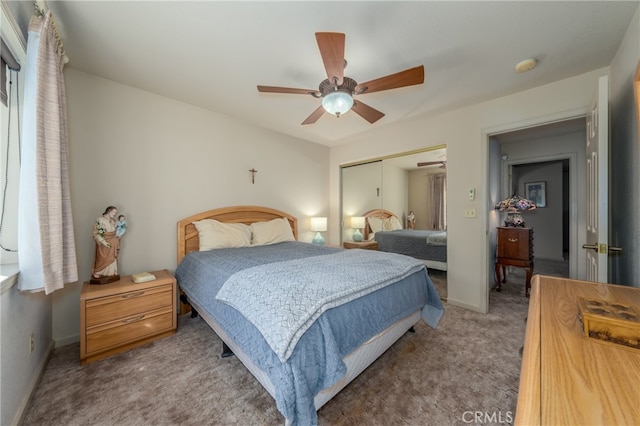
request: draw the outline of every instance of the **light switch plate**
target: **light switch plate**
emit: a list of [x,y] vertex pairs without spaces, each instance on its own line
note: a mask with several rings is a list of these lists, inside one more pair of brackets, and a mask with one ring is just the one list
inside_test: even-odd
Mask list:
[[468,198],[471,202],[472,201],[475,199],[475,189],[474,187],[470,187],[468,193]]
[[467,218],[476,218],[476,209],[474,208],[470,208],[472,209],[465,209],[464,213],[464,217]]

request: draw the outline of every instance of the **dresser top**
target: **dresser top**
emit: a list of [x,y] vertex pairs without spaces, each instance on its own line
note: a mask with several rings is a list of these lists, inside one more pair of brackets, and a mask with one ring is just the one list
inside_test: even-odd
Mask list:
[[103,297],[124,292],[152,288],[164,284],[170,284],[174,282],[175,278],[167,269],[149,272],[157,278],[155,280],[139,283],[134,283],[131,275],[122,275],[120,280],[106,284],[90,284],[88,281],[84,283],[81,293],[81,300],[91,299],[99,297]]
[[516,424],[636,424],[640,418],[639,390],[640,376],[640,350],[620,345],[614,345],[584,336],[579,314],[579,298],[586,298],[640,307],[640,289],[632,287],[581,281],[536,275],[533,280],[525,340],[516,419]]

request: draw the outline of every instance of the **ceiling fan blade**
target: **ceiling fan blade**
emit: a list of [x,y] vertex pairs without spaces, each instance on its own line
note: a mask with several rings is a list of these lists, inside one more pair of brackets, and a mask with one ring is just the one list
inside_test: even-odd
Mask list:
[[355,101],[354,99],[354,103],[352,107],[352,110],[370,123],[372,124],[380,119],[385,116],[385,114],[365,104],[360,101]]
[[282,87],[257,85],[258,92],[268,93],[272,93],[295,94],[309,94],[311,95],[316,94],[321,95],[318,90],[310,89],[302,89]]
[[357,85],[355,89],[355,94],[363,94],[375,92],[397,88],[414,85],[421,84],[424,82],[424,65],[413,68],[363,83]]
[[334,78],[337,79],[336,85],[342,85],[345,63],[344,57],[345,51],[345,34],[341,33],[317,32],[315,35],[328,78],[331,83],[334,83]]
[[301,123],[302,125],[313,124],[323,115],[325,111],[321,104],[307,119],[306,119]]
[[417,167],[429,166],[434,165],[443,165],[443,166],[447,163],[444,161],[433,161],[429,162],[419,162],[417,163]]

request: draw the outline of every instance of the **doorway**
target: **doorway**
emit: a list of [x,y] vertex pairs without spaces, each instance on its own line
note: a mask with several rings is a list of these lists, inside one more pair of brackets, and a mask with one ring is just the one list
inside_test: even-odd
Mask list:
[[[579,269],[584,255],[578,248],[582,240],[578,233],[579,225],[584,222],[585,201],[579,194],[585,194],[585,155],[586,122],[583,116],[521,129],[489,135],[489,197],[493,204],[515,193],[521,196],[526,196],[526,188],[545,188],[546,206],[523,214],[526,225],[534,228],[534,274],[547,274],[581,279],[582,273]],[[489,253],[495,256],[496,226],[502,226],[504,215],[497,211],[490,216],[488,233]],[[493,263],[495,259],[491,257],[489,271],[493,270]],[[489,290],[494,286],[491,276]]]
[[[532,228],[534,233],[534,266],[533,273],[569,278],[569,257],[571,248],[569,236],[570,176],[570,165],[568,159],[555,160],[513,165],[511,171],[511,181],[515,192],[537,203],[538,207],[534,210],[523,213],[528,228]],[[537,195],[532,197],[532,191],[545,191]],[[532,187],[537,189],[529,191]]]

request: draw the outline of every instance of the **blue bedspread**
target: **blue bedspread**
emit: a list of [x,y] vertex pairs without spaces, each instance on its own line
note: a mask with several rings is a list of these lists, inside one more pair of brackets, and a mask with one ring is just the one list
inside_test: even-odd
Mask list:
[[346,304],[325,311],[304,333],[287,361],[283,363],[265,340],[259,330],[234,308],[216,299],[216,295],[227,279],[240,270],[289,259],[299,259],[312,256],[319,262],[324,262],[333,256],[322,256],[341,250],[332,248],[297,242],[287,242],[268,246],[215,250],[191,253],[187,255],[176,270],[177,281],[187,295],[218,323],[255,364],[268,374],[274,386],[276,403],[280,412],[294,425],[316,425],[318,420],[313,400],[318,392],[338,382],[347,371],[342,358],[373,336],[418,309],[422,309],[423,317],[435,327],[443,312],[443,307],[436,290],[424,268],[397,282]]
[[[399,280],[425,267],[423,263],[410,257],[362,250],[350,250],[323,255],[322,260],[328,262],[332,266],[328,269],[325,262],[319,262],[315,256],[306,258],[282,261],[254,267],[238,272],[228,279],[217,294],[216,298],[232,306],[239,311],[258,328],[263,336],[282,361],[287,361],[300,338],[304,333],[323,312],[362,297]],[[246,297],[250,293],[255,297]]]

